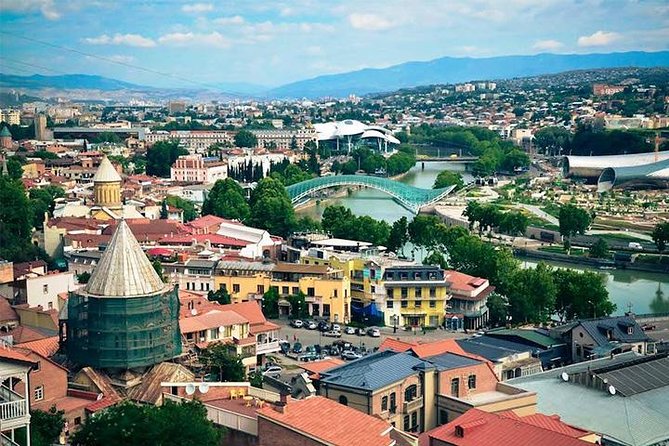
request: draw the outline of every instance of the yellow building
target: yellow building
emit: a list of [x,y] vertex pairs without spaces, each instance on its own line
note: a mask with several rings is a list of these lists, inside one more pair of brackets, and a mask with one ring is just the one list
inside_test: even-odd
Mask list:
[[94,198],[96,206],[105,207],[114,210],[118,210],[122,208],[121,193],[121,185],[122,179],[107,157],[104,157],[97,171],[93,178],[94,188]]
[[322,265],[310,265],[286,263],[270,264],[258,262],[228,262],[222,261],[217,266],[214,281],[215,289],[225,288],[230,295],[233,303],[242,302],[262,298],[263,294],[272,288],[276,289],[281,299],[279,303],[281,316],[287,316],[289,312],[289,307],[285,297],[301,293],[305,294],[309,315],[316,317],[322,317],[334,322],[341,322],[346,323],[350,321],[350,282],[348,278],[343,276],[341,271]]
[[400,266],[386,269],[383,276],[383,282],[386,292],[386,303],[384,311],[387,324],[393,326],[405,326],[418,327],[425,326],[434,327],[443,324],[449,298],[448,286],[445,270],[435,266]]

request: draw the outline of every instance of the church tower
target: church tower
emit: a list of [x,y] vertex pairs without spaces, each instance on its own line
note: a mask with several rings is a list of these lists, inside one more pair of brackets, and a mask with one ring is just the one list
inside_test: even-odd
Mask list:
[[127,370],[133,368],[150,366],[173,358],[181,354],[181,339],[179,327],[179,300],[176,288],[164,283],[156,272],[125,221],[120,220],[109,244],[85,287],[70,294],[67,306],[67,326],[65,343],[68,358],[81,365],[116,370]]
[[118,210],[122,209],[121,192],[121,185],[122,179],[108,158],[105,156],[93,178],[94,188],[94,198],[96,206],[105,207],[114,210]]

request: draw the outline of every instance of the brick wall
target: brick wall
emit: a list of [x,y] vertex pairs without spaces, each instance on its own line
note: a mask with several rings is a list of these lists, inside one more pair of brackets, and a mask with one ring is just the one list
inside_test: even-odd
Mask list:
[[258,446],[313,446],[326,444],[300,434],[294,431],[284,427],[260,416],[258,418]]
[[[483,363],[478,365],[439,372],[440,393],[444,395],[451,395],[451,380],[454,378],[459,378],[459,395],[456,397],[466,397],[467,395],[496,390],[497,378],[487,365]],[[468,389],[468,379],[470,375],[476,375],[476,389]]]

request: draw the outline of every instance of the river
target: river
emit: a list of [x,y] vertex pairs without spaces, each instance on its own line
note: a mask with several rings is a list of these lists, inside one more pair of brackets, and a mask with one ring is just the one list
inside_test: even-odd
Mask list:
[[[605,270],[591,269],[605,275],[606,285],[610,298],[618,306],[615,314],[621,315],[628,310],[630,303],[632,311],[638,314],[649,313],[669,312],[669,275],[665,274],[622,270]],[[412,219],[414,215],[382,192],[371,189],[363,189],[352,192],[349,196],[337,198],[298,210],[298,215],[308,215],[319,220],[325,207],[329,205],[340,205],[350,208],[355,215],[366,215],[391,223],[403,216]],[[425,162],[424,167],[420,162],[398,181],[417,187],[431,188],[437,175],[443,170],[454,170],[462,172],[465,182],[471,181],[472,176],[464,171],[464,165],[445,162]],[[554,266],[583,270],[589,268],[556,262],[546,262]],[[521,259],[523,265],[532,266],[537,263]],[[412,247],[407,247],[404,252],[410,252]],[[658,288],[663,295],[658,297]]]

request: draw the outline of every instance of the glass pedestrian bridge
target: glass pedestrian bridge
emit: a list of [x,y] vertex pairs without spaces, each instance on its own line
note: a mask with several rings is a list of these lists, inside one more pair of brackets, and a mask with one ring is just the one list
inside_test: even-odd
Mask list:
[[314,192],[324,189],[343,186],[359,186],[372,188],[383,192],[391,196],[413,213],[417,214],[421,207],[435,203],[450,193],[456,186],[438,189],[423,189],[410,186],[400,182],[381,177],[357,175],[338,175],[315,178],[288,186],[286,189],[293,205],[298,204]]

